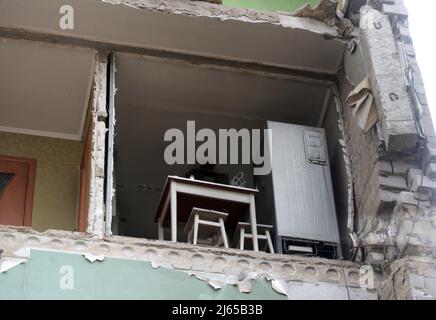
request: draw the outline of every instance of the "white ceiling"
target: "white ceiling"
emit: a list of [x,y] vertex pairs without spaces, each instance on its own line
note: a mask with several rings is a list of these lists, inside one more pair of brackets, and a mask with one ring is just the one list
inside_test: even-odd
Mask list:
[[2,39],[0,43],[0,131],[20,133],[76,140],[81,140],[93,77],[94,51],[89,49],[81,49],[57,46],[34,42]]
[[140,106],[150,108],[185,110],[193,112],[224,115],[233,117],[264,121],[269,120],[285,120],[312,125],[316,125],[319,119],[319,110],[322,106],[326,91],[326,86],[295,81],[241,72],[217,69],[179,63],[166,60],[158,60],[127,54],[117,54],[116,62],[117,66],[116,83],[118,91],[116,99],[118,104],[130,106]]

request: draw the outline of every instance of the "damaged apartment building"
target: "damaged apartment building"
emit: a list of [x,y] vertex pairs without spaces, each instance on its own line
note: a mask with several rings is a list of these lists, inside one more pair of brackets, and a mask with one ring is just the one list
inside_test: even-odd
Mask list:
[[[274,1],[225,0],[205,1],[177,0],[2,0],[0,10],[0,299],[105,299],[118,298],[155,299],[436,299],[436,137],[408,25],[407,11],[401,0],[304,0]],[[272,139],[262,139],[266,154],[271,153],[271,173],[262,176],[253,174],[253,164],[193,163],[170,165],[164,161],[166,131],[175,128],[187,135],[187,123],[195,121],[196,131],[218,132],[222,129],[272,129]]]

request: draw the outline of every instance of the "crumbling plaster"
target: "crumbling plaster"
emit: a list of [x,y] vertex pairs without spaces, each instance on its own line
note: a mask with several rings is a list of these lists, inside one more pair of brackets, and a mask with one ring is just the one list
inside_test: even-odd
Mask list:
[[175,0],[171,1],[159,0],[101,0],[101,1],[114,4],[124,5],[139,9],[143,9],[151,11],[164,12],[171,14],[180,14],[189,16],[215,18],[222,20],[232,20],[244,22],[273,24],[281,27],[306,30],[320,34],[327,38],[348,39],[351,37],[353,30],[353,24],[347,19],[340,19],[337,14],[338,2],[334,0],[320,0],[318,4],[314,6],[307,4],[294,12],[257,10],[245,8],[237,8],[229,7],[219,4],[214,1],[197,1]]
[[[367,72],[371,79],[371,86],[376,98],[380,123],[366,134],[357,126],[352,110],[344,108],[345,129],[353,171],[353,175],[356,205],[355,234],[357,241],[357,258],[371,264],[384,273],[385,280],[382,288],[381,299],[408,299],[435,298],[434,288],[420,285],[413,281],[407,282],[408,278],[416,279],[415,274],[408,269],[422,269],[424,258],[426,270],[434,270],[434,259],[436,255],[436,222],[434,161],[436,160],[434,148],[435,134],[413,45],[408,29],[407,12],[402,0],[395,0],[371,7],[353,7],[355,11],[351,13],[355,24],[360,25],[360,35],[354,44],[362,49]],[[347,68],[339,73],[341,98],[343,105],[352,87],[351,78],[360,72],[347,73]],[[427,282],[433,284],[434,275]],[[420,274],[419,282],[425,282]]]
[[321,0],[319,4],[313,8],[309,4],[298,10],[294,13],[286,12],[279,12],[241,8],[235,8],[224,6],[214,1],[198,1],[174,0],[170,1],[160,0],[100,0],[108,3],[126,5],[135,8],[161,12],[165,12],[173,14],[180,14],[198,17],[210,17],[219,18],[224,20],[231,19],[249,22],[280,24],[281,17],[290,16],[294,16],[308,18],[324,22],[329,19],[330,21],[336,14],[337,2],[329,0]]
[[330,0],[322,0],[314,7],[308,4],[295,12],[280,12],[228,7],[208,1],[197,1],[175,0],[170,1],[160,0],[99,0],[103,2],[120,5],[125,5],[133,8],[159,12],[164,12],[170,14],[179,14],[189,16],[213,18],[223,20],[231,20],[254,23],[266,23],[288,28],[301,29],[320,34],[328,38],[335,37],[340,38],[342,37],[347,38],[352,33],[352,25],[349,23],[345,23],[336,16],[337,2]]
[[91,116],[92,120],[91,133],[92,137],[91,156],[91,165],[89,202],[88,217],[88,223],[87,232],[100,238],[104,237],[105,231],[105,198],[104,194],[105,186],[106,138],[107,126],[106,122],[108,117],[107,110],[107,72],[108,56],[107,52],[99,51],[96,57],[94,80],[91,96]]
[[382,300],[436,300],[436,272],[434,267],[436,263],[436,260],[428,258],[416,257],[410,257],[408,258],[398,260],[392,263],[386,271],[386,275],[380,286],[379,295]]
[[[102,239],[80,233],[57,231],[50,230],[44,233],[39,233],[28,228],[0,227],[0,247],[4,249],[0,262],[4,263],[8,259],[28,259],[31,249],[54,251],[79,254],[92,263],[97,260],[103,261],[105,257],[150,262],[153,268],[164,268],[188,273],[208,283],[216,289],[228,285],[243,286],[239,289],[245,290],[243,279],[265,278],[270,281],[277,291],[287,291],[289,298],[298,298],[295,293],[304,291],[308,288],[312,288],[316,291],[310,298],[335,298],[335,294],[340,293],[337,299],[377,299],[377,293],[374,289],[363,286],[360,280],[361,265],[346,261],[331,260],[257,252],[195,246],[188,244],[114,236]],[[379,284],[376,276],[375,281],[375,287]]]

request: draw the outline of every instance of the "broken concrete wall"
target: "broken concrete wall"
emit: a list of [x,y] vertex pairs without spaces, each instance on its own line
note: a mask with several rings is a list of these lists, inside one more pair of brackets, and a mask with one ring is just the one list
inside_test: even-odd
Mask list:
[[91,149],[91,170],[89,202],[87,233],[100,238],[104,237],[105,227],[105,171],[106,153],[107,111],[107,85],[108,55],[104,52],[99,52],[96,56],[96,60],[94,76],[94,81],[91,96],[92,138]]
[[57,231],[39,233],[26,228],[0,227],[0,246],[4,251],[0,259],[0,297],[11,299],[69,299],[88,298],[112,299],[116,298],[147,299],[332,299],[350,300],[377,299],[378,295],[375,289],[379,278],[375,275],[372,283],[361,282],[361,265],[353,262],[286,255],[273,255],[261,252],[195,246],[183,243],[175,243],[123,237],[112,237],[101,240],[83,234]]
[[421,258],[410,258],[398,260],[391,264],[387,270],[385,280],[381,283],[379,292],[380,294],[380,298],[384,300],[432,300],[436,299],[436,272],[434,267],[436,263],[436,260]]
[[[412,299],[434,297],[433,293],[426,293],[428,288],[422,286],[418,287],[407,279],[415,277],[408,269],[417,267],[411,262],[405,263],[401,258],[426,257],[428,270],[434,270],[434,262],[432,258],[436,257],[436,222],[434,161],[436,160],[434,148],[435,135],[421,77],[408,27],[407,11],[400,0],[373,7],[354,8],[355,12],[350,12],[356,25],[360,26],[360,35],[350,43],[349,49],[345,56],[344,69],[339,76],[341,100],[344,106],[350,92],[365,76],[369,76],[371,92],[375,98],[379,123],[366,132],[358,126],[355,112],[350,107],[344,107],[345,131],[352,163],[356,206],[355,230],[359,252],[358,259],[364,260],[385,272],[385,282],[381,298]],[[359,70],[358,65],[362,65],[366,67]]]
[[82,300],[93,299],[166,299],[192,300],[203,299],[227,299],[232,300],[245,299],[268,300],[286,299],[286,296],[277,293],[265,279],[250,281],[251,294],[241,293],[236,286],[227,286],[220,290],[216,290],[206,282],[184,272],[163,268],[154,269],[149,262],[123,259],[106,258],[101,261],[91,262],[82,256],[78,254],[40,250],[31,250],[29,260],[4,273],[0,273],[0,299],[55,299],[78,299]]
[[344,123],[342,105],[337,94],[337,90],[331,90],[335,92],[331,95],[329,105],[322,125],[328,134],[327,138],[331,169],[332,180],[333,184],[337,218],[341,242],[341,246],[343,257],[348,260],[351,259],[352,246],[353,246],[350,236],[354,229],[354,195],[351,163],[349,157],[348,146],[344,138]]

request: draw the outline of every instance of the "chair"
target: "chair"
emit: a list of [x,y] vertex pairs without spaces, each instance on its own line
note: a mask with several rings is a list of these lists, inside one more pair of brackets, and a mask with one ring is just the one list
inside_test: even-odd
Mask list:
[[[244,222],[238,222],[238,224],[234,236],[233,241],[234,247],[241,249],[239,250],[244,250],[245,244],[245,239],[252,239],[251,228],[251,224]],[[258,236],[258,240],[266,240],[265,251],[268,247],[270,253],[274,253],[274,249],[271,237],[271,234],[273,230],[273,226],[269,225],[257,224]]]
[[212,245],[220,246],[222,243],[225,248],[229,248],[228,243],[227,236],[224,223],[228,216],[228,213],[198,208],[193,208],[191,212],[187,223],[185,227],[185,232],[188,232],[188,242],[197,245],[197,243]]

